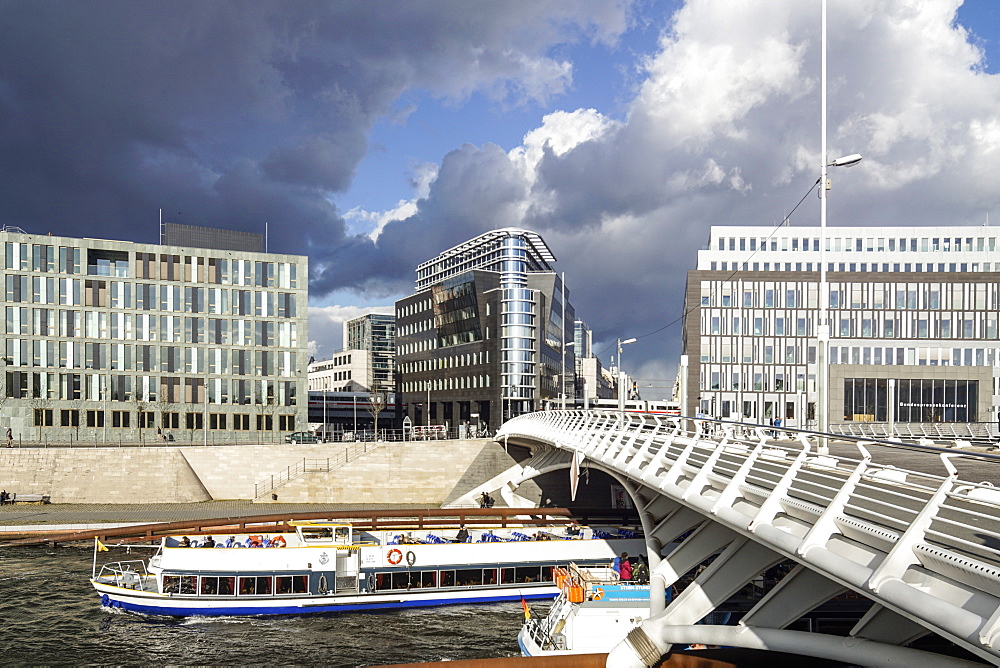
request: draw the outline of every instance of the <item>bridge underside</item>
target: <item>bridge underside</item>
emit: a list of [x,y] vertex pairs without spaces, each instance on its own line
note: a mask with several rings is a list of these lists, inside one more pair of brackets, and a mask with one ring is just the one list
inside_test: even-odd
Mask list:
[[[668,605],[662,596],[651,596],[651,616],[612,652],[609,665],[652,665],[676,643],[704,642],[714,632],[715,644],[769,649],[875,665],[942,665],[939,650],[1000,666],[1000,495],[988,486],[960,482],[949,459],[943,458],[940,477],[873,464],[864,443],[855,443],[857,458],[833,457],[802,431],[795,439],[779,438],[760,428],[742,434],[722,424],[709,436],[692,421],[637,414],[569,411],[529,414],[506,423],[498,436],[532,448],[536,456],[523,467],[520,478],[569,467],[575,455],[621,481],[639,510],[648,548],[652,583],[676,593]],[[720,627],[712,621],[738,618],[738,625]]]

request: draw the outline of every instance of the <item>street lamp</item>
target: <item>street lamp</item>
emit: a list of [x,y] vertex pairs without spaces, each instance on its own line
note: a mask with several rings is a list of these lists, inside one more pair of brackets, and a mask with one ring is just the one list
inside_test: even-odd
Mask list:
[[565,373],[566,364],[565,366],[566,349],[575,346],[575,341],[573,342],[563,342],[562,349],[562,365],[560,377],[560,386],[561,410],[565,410],[566,406],[566,396]]
[[635,337],[624,340],[618,338],[617,341],[618,366],[619,374],[619,382],[618,395],[619,410],[624,411],[625,407],[625,395],[624,391],[626,379],[622,364],[622,346],[628,344],[634,343],[637,339]]
[[829,288],[827,281],[827,265],[825,256],[827,213],[827,191],[829,187],[828,168],[857,165],[862,159],[861,154],[853,154],[829,161],[827,157],[827,0],[822,0],[821,41],[821,174],[819,182],[820,212],[820,266],[819,315],[817,327],[817,430],[825,434],[829,428],[829,389],[828,350],[830,335],[830,326],[828,318]]

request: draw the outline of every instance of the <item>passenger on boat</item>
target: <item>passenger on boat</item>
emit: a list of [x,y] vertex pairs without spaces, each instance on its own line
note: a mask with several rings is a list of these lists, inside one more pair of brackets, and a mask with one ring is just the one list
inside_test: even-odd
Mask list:
[[579,524],[574,520],[567,525],[566,532],[567,536],[580,536],[581,532],[581,528]]
[[201,545],[201,547],[214,548],[216,544],[212,536],[207,536],[205,540]]
[[620,559],[619,568],[619,573],[621,581],[627,581],[632,579],[632,566],[627,553],[623,552]]
[[456,536],[456,541],[462,543],[467,542],[469,538],[469,533],[467,529],[462,524]]
[[186,536],[183,536],[180,542],[179,543],[179,547],[191,547],[191,543],[190,539]]
[[639,555],[637,562],[632,572],[632,580],[638,584],[647,584],[649,581],[649,573],[647,565],[646,566],[644,555]]

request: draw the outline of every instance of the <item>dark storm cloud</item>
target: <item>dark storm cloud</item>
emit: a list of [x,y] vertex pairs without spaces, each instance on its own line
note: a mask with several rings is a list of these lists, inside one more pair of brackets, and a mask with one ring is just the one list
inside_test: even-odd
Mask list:
[[158,208],[169,221],[261,232],[269,223],[269,250],[310,254],[319,292],[345,287],[376,289],[398,284],[403,269],[383,264],[405,256],[405,272],[412,272],[413,255],[400,248],[380,254],[366,238],[350,238],[330,196],[348,188],[367,149],[367,136],[375,119],[394,112],[393,105],[404,90],[416,88],[460,100],[477,90],[511,102],[560,94],[570,80],[562,64],[545,56],[549,48],[565,39],[613,39],[623,28],[624,12],[617,4],[522,1],[501,3],[423,2],[72,2],[0,1],[0,222],[36,232],[155,241]]

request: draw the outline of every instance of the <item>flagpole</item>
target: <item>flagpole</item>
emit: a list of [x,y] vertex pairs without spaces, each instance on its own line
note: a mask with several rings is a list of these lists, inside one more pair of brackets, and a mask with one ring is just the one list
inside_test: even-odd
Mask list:
[[92,575],[92,579],[96,578],[96,563],[98,543],[98,539],[95,534],[94,541],[94,551],[93,558]]

